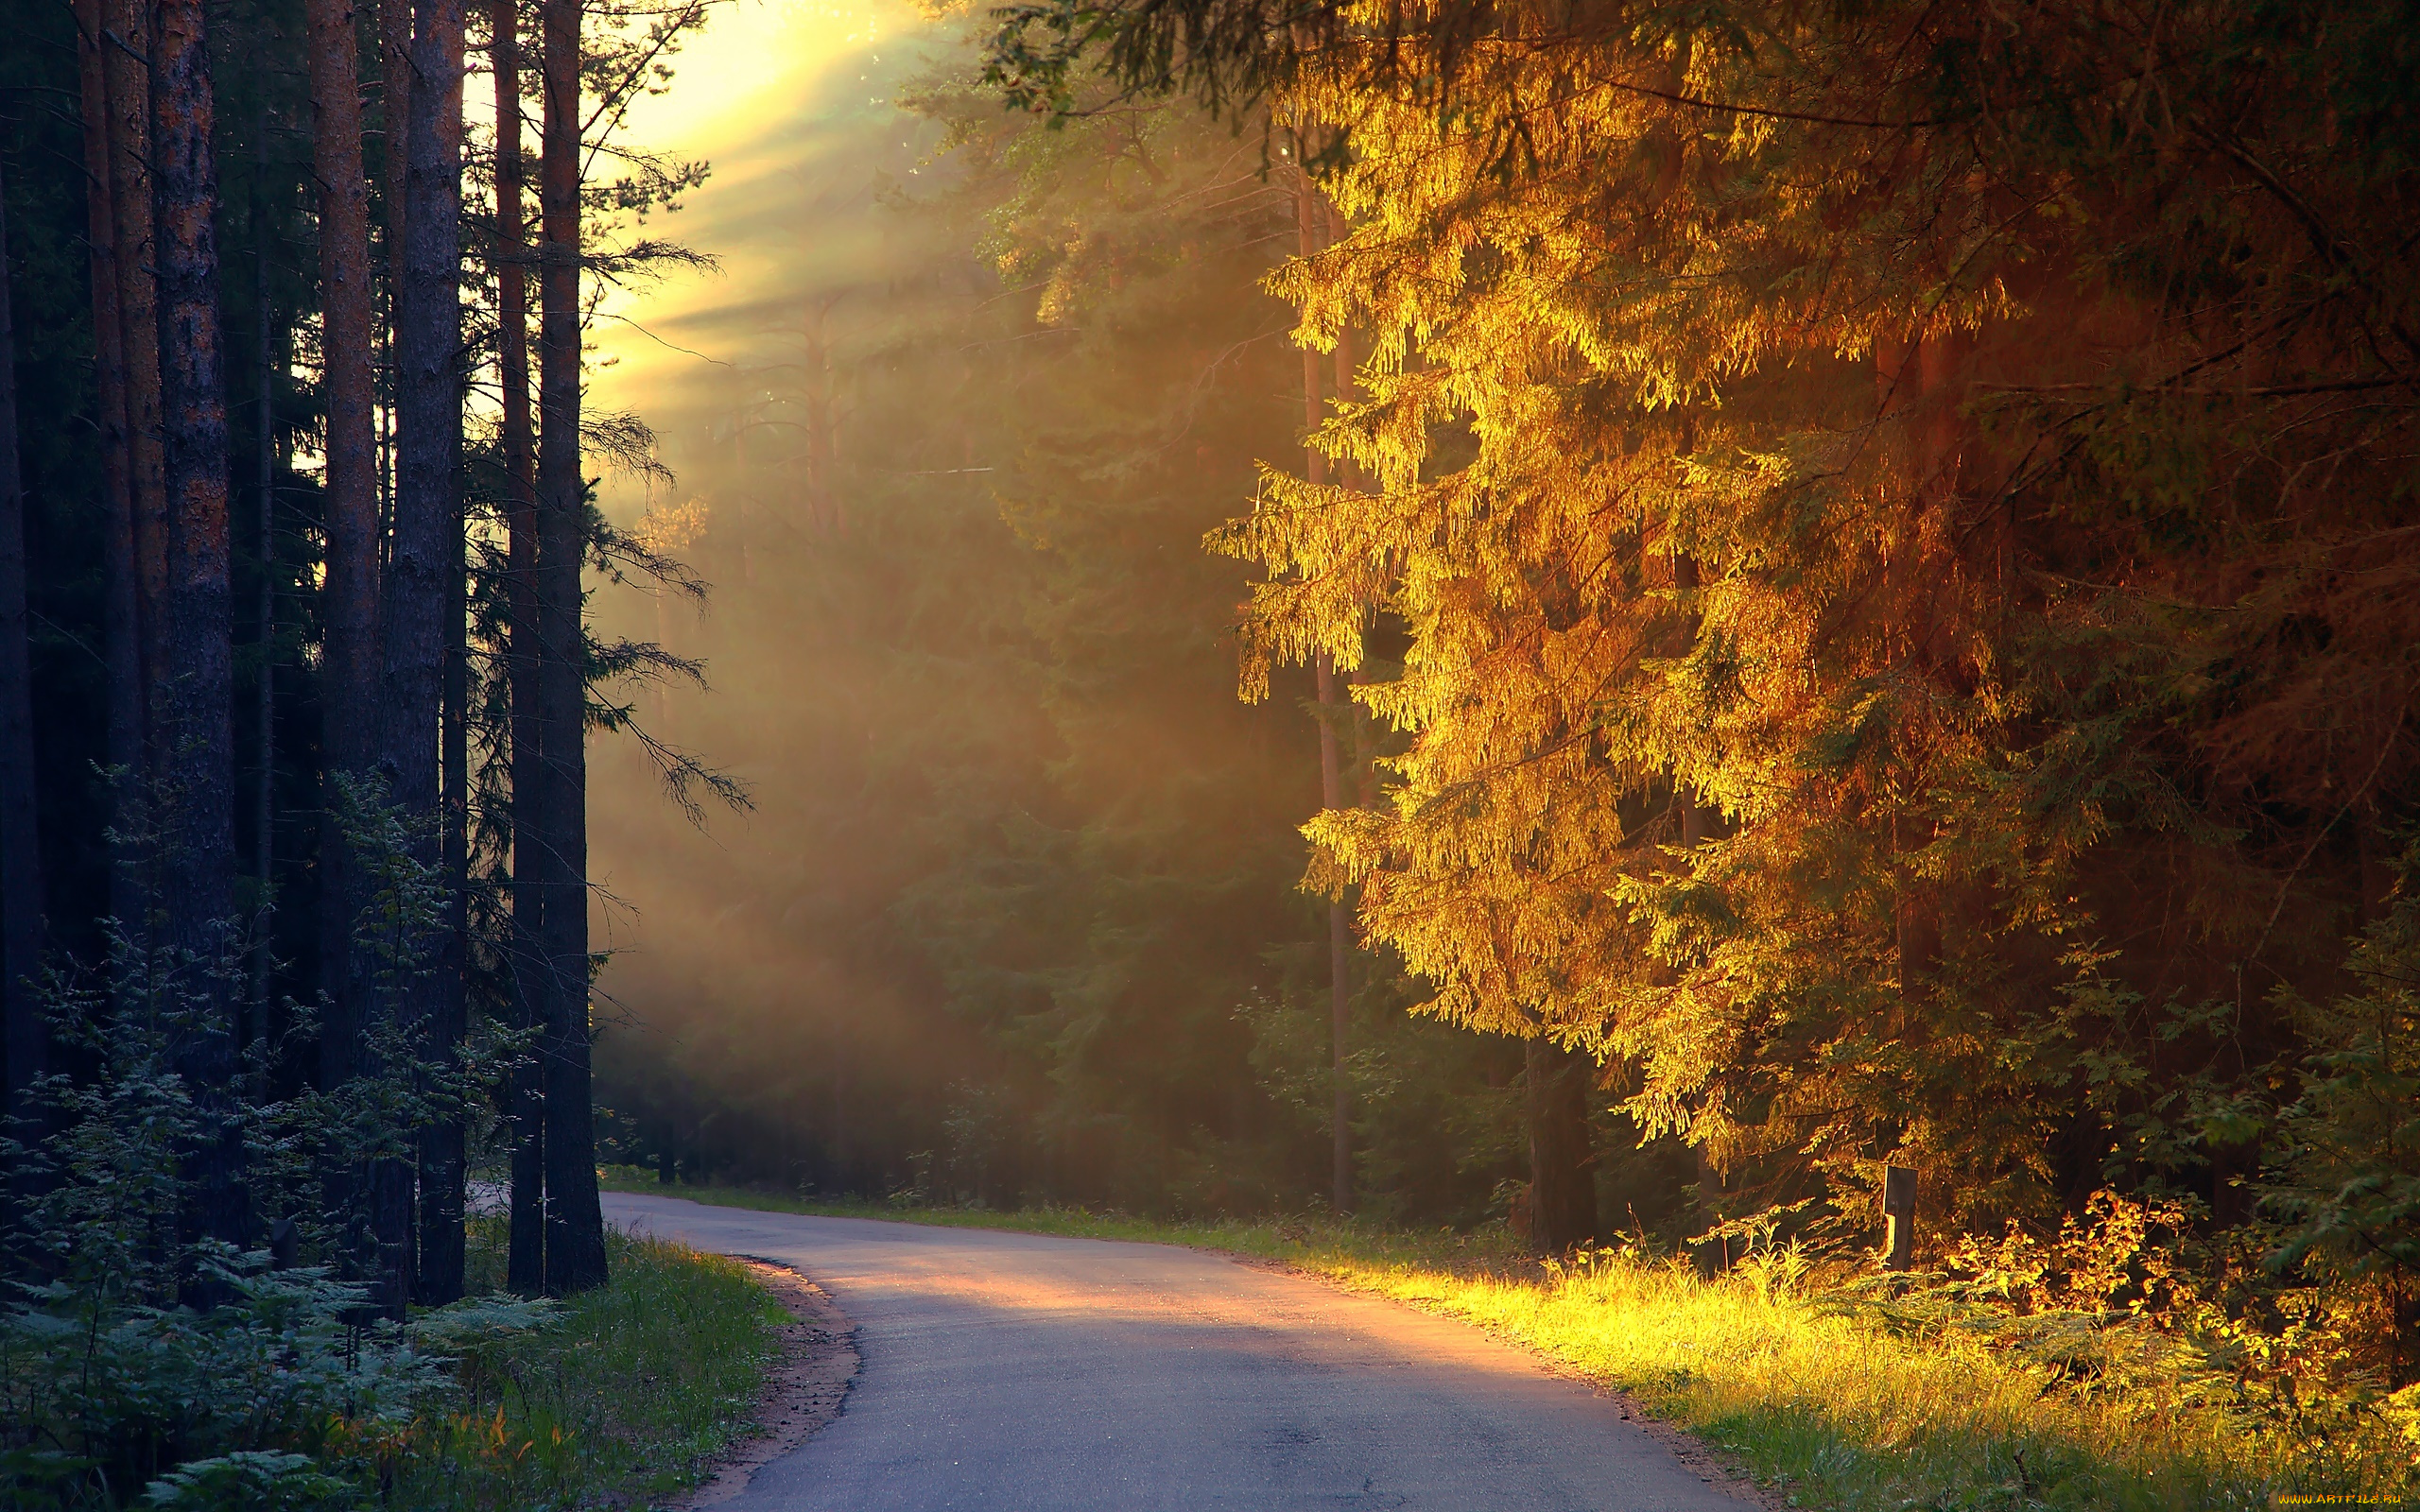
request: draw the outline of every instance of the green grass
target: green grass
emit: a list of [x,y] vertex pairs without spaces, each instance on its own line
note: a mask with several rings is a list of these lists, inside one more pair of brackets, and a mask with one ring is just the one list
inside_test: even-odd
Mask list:
[[[631,1508],[650,1506],[697,1484],[715,1454],[752,1429],[755,1396],[775,1352],[782,1308],[737,1262],[662,1241],[609,1230],[611,1282],[569,1300],[561,1320],[544,1329],[508,1335],[467,1353],[458,1368],[459,1399],[443,1418],[424,1418],[386,1441],[330,1445],[337,1453],[374,1458],[394,1490],[387,1504],[452,1512],[542,1508]],[[474,1284],[500,1285],[502,1237],[495,1220],[475,1220],[472,1246]]]
[[1917,1324],[1819,1285],[1782,1254],[1709,1281],[1673,1262],[1606,1251],[1564,1272],[1543,1267],[1502,1236],[1409,1232],[1322,1218],[1173,1222],[1056,1208],[1008,1212],[814,1202],[726,1188],[668,1187],[616,1172],[612,1188],[745,1208],[1179,1244],[1278,1261],[1332,1282],[1469,1321],[1598,1382],[1631,1392],[1651,1411],[1692,1431],[1795,1505],[1859,1512],[2183,1512],[2270,1506],[2272,1492],[2323,1492],[2420,1501],[2413,1442],[2380,1418],[2346,1412],[2286,1418],[2255,1412],[2222,1389],[2153,1367],[2084,1373],[2012,1346],[2009,1336],[1955,1315]]

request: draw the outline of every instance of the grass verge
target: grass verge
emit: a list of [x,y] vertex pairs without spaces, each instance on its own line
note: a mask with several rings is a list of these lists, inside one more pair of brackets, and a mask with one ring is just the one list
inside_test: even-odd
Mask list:
[[[458,1396],[445,1416],[420,1418],[386,1445],[350,1445],[352,1451],[391,1455],[381,1481],[395,1487],[389,1504],[455,1512],[652,1506],[699,1483],[712,1459],[752,1429],[755,1397],[773,1358],[782,1308],[736,1262],[671,1243],[609,1229],[610,1284],[568,1300],[558,1322],[464,1349],[456,1369]],[[474,1285],[501,1286],[501,1219],[474,1219],[471,1249]]]
[[2223,1381],[2160,1365],[2095,1366],[2018,1346],[1974,1316],[1936,1312],[1920,1318],[1814,1282],[1786,1251],[1772,1253],[1711,1281],[1668,1260],[1604,1250],[1573,1266],[1547,1268],[1499,1237],[1409,1232],[1324,1219],[1162,1221],[1063,1209],[995,1211],[814,1202],[729,1188],[670,1186],[617,1172],[611,1188],[752,1209],[1186,1245],[1277,1261],[1330,1281],[1469,1321],[1599,1383],[1629,1392],[1651,1411],[1695,1433],[1795,1506],[1861,1512],[2247,1512],[2305,1495],[2377,1506],[2420,1503],[2420,1442],[2387,1416],[2351,1411],[2288,1418],[2256,1409]]

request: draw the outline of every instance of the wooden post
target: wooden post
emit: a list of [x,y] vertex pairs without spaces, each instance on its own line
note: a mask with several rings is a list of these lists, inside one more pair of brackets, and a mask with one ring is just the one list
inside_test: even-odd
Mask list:
[[1882,1265],[1885,1271],[1904,1271],[1911,1268],[1917,1175],[1912,1168],[1886,1165],[1882,1205],[1886,1227]]

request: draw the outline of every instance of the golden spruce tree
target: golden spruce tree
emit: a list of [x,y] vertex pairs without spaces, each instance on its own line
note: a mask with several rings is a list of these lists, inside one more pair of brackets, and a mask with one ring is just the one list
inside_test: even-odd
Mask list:
[[[1361,332],[1363,402],[1340,405],[1317,438],[1369,486],[1314,485],[1272,468],[1254,508],[1213,542],[1267,569],[1249,611],[1248,693],[1272,660],[1363,668],[1354,696],[1409,740],[1382,803],[1327,812],[1311,828],[1321,885],[1359,885],[1361,927],[1433,986],[1427,1010],[1482,1028],[1551,1036],[1596,1051],[1645,1129],[1674,1129],[1775,1197],[1856,1192],[1888,1160],[1919,1165],[1935,1207],[1968,1224],[2055,1211],[2102,1185],[2178,1185],[2229,1206],[2308,1050],[2274,988],[2330,982],[2347,932],[2383,908],[2412,759],[2411,254],[2408,101],[2383,25],[2352,7],[1964,9],[1733,6],[1508,12],[1480,26],[1460,9],[1347,8],[1288,61],[1277,110],[1292,125],[1352,129],[1326,171],[1352,234],[1275,275],[1314,346]],[[1364,662],[1378,625],[1409,636],[1401,665]]]

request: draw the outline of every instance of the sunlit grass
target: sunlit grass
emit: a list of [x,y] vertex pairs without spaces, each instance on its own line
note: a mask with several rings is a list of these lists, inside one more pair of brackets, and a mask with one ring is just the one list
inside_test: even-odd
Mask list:
[[[608,1230],[611,1284],[570,1299],[561,1319],[544,1329],[510,1334],[471,1351],[458,1366],[459,1399],[442,1418],[424,1418],[391,1443],[354,1445],[357,1455],[386,1457],[395,1490],[390,1504],[458,1511],[649,1506],[697,1484],[715,1454],[752,1429],[755,1396],[776,1350],[781,1307],[736,1262],[676,1244]],[[472,1226],[474,1281],[501,1280],[501,1219],[476,1219]]]
[[1655,1414],[1693,1431],[1795,1505],[1871,1512],[2176,1512],[2266,1507],[2276,1490],[2366,1494],[2390,1506],[2411,1492],[2411,1452],[2381,1425],[2341,1417],[2329,1435],[2303,1434],[2171,1382],[2085,1383],[2001,1347],[1989,1332],[1947,1324],[1918,1331],[1849,1304],[1781,1264],[1754,1264],[1712,1281],[1673,1262],[1609,1252],[1561,1275],[1547,1270],[1500,1234],[1416,1233],[1317,1217],[1181,1222],[1056,1208],[1011,1211],[822,1203],[728,1188],[666,1187],[624,1174],[616,1189],[746,1208],[1196,1246],[1279,1261],[1339,1284],[1469,1321],[1634,1398]]

